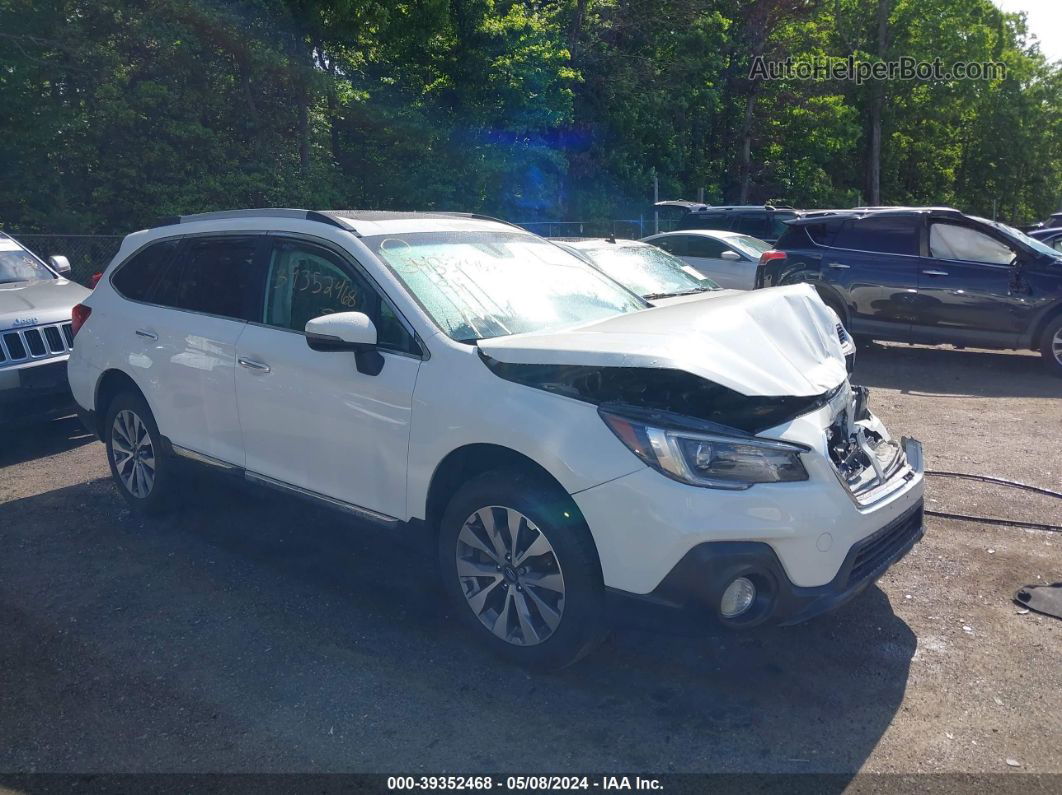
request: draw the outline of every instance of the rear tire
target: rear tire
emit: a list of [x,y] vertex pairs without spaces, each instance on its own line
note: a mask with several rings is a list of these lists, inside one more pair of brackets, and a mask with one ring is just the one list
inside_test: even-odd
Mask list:
[[438,559],[444,589],[459,622],[501,656],[530,668],[555,669],[569,666],[591,651],[606,635],[603,617],[604,591],[597,552],[587,527],[568,495],[546,479],[515,470],[499,470],[478,476],[460,487],[446,508],[439,528]]
[[1049,372],[1058,377],[1062,377],[1062,315],[1050,321],[1044,331],[1041,343],[1040,351]]
[[108,406],[102,431],[112,476],[121,494],[132,509],[145,514],[158,514],[170,506],[174,477],[172,462],[165,453],[161,436],[149,407],[143,397],[131,390],[117,394]]

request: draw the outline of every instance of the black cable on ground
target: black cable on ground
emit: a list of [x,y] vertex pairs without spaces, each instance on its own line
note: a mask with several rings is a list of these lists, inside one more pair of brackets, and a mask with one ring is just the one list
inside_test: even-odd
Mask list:
[[1039,493],[1051,497],[1062,499],[1062,493],[1054,491],[1044,488],[996,477],[957,472],[945,471],[926,470],[923,474],[933,476],[942,476],[973,480],[991,483],[1018,488]]
[[[1043,523],[1028,522],[975,516],[929,510],[925,510],[924,514],[942,518],[998,525],[1004,525],[1055,532],[1062,532],[1062,526]],[[1030,491],[1058,499],[1062,499],[1062,493],[1043,488],[1001,478],[957,472],[927,470],[923,473],[928,476],[950,477],[981,481]]]

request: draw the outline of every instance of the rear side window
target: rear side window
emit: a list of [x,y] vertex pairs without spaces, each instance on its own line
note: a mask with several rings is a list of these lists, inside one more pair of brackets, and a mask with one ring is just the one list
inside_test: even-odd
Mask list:
[[152,243],[137,252],[118,269],[111,280],[114,287],[124,297],[131,300],[146,302],[158,302],[156,297],[157,287],[164,277],[167,270],[171,268],[174,251],[178,248],[179,240],[172,239]]
[[778,235],[772,234],[773,228],[770,217],[765,213],[739,215],[734,218],[731,230],[743,234],[759,238],[776,237]]
[[689,236],[683,235],[675,235],[671,236],[658,238],[648,242],[676,256],[683,256],[687,254]]
[[188,238],[177,259],[181,266],[173,292],[171,301],[163,302],[177,308],[241,320],[250,320],[256,315],[258,294],[254,269],[261,238],[255,237]]
[[833,247],[891,254],[918,255],[919,251],[919,227],[916,219],[912,217],[880,217],[871,216],[864,218],[856,218],[845,222],[831,244]]
[[730,230],[731,217],[722,213],[690,213],[681,219],[678,225],[678,229],[706,229],[726,231]]

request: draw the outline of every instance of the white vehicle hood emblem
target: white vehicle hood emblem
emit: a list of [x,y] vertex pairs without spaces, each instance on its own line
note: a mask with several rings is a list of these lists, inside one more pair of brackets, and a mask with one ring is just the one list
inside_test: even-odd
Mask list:
[[593,323],[547,332],[537,332],[480,340],[481,352],[498,361],[513,364],[585,365],[672,369],[685,371],[749,396],[818,396],[844,382],[847,374],[836,329],[836,318],[808,285],[792,285],[669,305],[617,316]]

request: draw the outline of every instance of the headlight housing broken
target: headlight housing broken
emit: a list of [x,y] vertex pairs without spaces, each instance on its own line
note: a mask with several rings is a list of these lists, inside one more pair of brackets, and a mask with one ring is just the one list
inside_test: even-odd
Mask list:
[[799,456],[809,448],[793,443],[719,433],[702,432],[679,427],[672,427],[600,408],[599,413],[607,425],[626,446],[648,465],[675,480],[700,487],[733,490],[747,489],[758,483],[794,482],[808,480],[808,474]]

